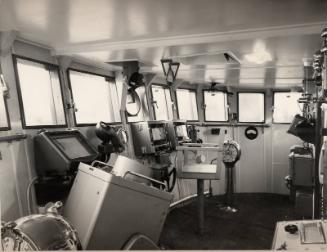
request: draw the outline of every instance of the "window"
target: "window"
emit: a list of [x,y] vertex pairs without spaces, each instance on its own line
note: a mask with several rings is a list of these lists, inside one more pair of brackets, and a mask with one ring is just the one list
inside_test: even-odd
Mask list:
[[196,97],[196,93],[194,90],[182,89],[177,89],[176,92],[177,103],[179,119],[183,120],[187,120],[194,121],[198,120],[197,102]]
[[113,78],[87,73],[77,71],[73,70],[69,70],[69,76],[72,94],[76,109],[75,115],[76,125],[90,125],[95,124],[100,121],[109,122],[120,122],[120,108],[118,95],[116,86]]
[[18,58],[14,58],[17,74],[18,88],[20,103],[23,109],[22,114],[23,127],[29,128],[51,126],[65,126],[66,122],[63,103],[61,88],[60,84],[58,67],[56,66],[45,63],[41,63],[17,57]]
[[205,110],[204,108],[205,121],[228,121],[227,101],[227,97],[226,93],[218,91],[204,91],[204,98]]
[[158,120],[173,120],[173,117],[172,102],[169,88],[166,88],[162,86],[156,85],[152,85],[152,93],[154,105],[155,119]]
[[274,95],[274,101],[273,122],[276,123],[291,123],[293,119],[296,114],[302,114],[301,110],[302,106],[297,102],[300,97],[301,97],[301,93],[295,92],[275,92]]
[[[0,72],[0,130],[6,130],[10,128],[9,125],[8,115],[7,110],[5,98],[5,92],[7,89],[7,87],[5,83],[3,75]],[[0,69],[1,71],[1,67]]]
[[264,123],[265,119],[265,110],[264,112],[265,106],[264,93],[238,93],[238,120],[239,122],[256,123]]

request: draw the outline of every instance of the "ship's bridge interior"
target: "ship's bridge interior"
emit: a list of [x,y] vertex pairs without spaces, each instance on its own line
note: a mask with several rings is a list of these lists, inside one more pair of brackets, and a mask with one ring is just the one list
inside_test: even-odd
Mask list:
[[127,249],[178,250],[259,250],[281,250],[286,249],[327,250],[326,194],[325,153],[327,86],[327,2],[323,0],[218,0],[93,0],[0,0],[0,172],[1,242],[3,250],[123,250]]

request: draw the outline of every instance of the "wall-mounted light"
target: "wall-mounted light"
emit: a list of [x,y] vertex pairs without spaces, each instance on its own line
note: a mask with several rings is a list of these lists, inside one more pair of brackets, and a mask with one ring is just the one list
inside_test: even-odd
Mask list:
[[174,62],[170,59],[161,59],[161,62],[164,74],[166,78],[167,83],[171,85],[175,80],[177,76],[178,71],[180,64],[179,62]]

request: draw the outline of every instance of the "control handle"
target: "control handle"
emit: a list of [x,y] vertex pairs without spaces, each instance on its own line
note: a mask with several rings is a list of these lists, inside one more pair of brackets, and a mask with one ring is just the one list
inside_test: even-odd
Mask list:
[[159,181],[151,178],[144,175],[129,171],[128,171],[124,174],[123,178],[127,177],[125,176],[129,174],[136,176],[137,177],[138,177],[148,180],[152,182],[160,185],[164,187],[165,191],[166,190],[166,186],[165,183]]

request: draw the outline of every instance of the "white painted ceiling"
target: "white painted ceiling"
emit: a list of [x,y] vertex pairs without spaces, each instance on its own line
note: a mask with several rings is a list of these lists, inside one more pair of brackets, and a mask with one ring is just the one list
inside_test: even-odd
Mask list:
[[[301,85],[303,58],[311,58],[313,53],[320,47],[320,31],[327,26],[327,1],[321,0],[129,0],[0,0],[0,30],[18,30],[20,38],[42,44],[51,48],[54,55],[73,55],[103,62],[134,60],[142,61],[142,72],[156,72],[161,75],[160,58],[172,58],[189,63],[181,66],[178,77],[191,83],[202,83],[214,80],[229,85],[286,86]],[[245,60],[245,55],[252,52],[255,45],[260,40],[272,57],[271,61],[265,64],[255,65]],[[215,60],[215,55],[225,51],[231,51],[240,59],[241,65],[227,65]]]

